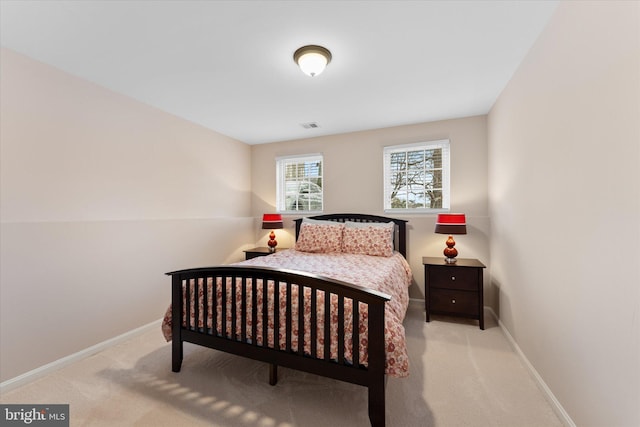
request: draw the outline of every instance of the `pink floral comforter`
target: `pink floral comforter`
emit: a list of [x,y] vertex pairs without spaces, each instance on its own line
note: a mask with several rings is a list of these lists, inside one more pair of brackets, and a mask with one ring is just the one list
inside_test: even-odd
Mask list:
[[[321,254],[302,252],[290,249],[267,256],[254,258],[236,264],[290,269],[321,275],[382,292],[391,296],[391,300],[386,303],[385,314],[386,372],[389,376],[408,377],[409,367],[404,328],[402,324],[408,305],[408,288],[411,283],[411,270],[406,260],[398,252],[390,257],[383,257],[342,253],[330,254]],[[366,348],[366,322],[360,321],[360,334],[361,340],[359,361],[366,363],[367,359]],[[167,341],[171,341],[171,307],[169,307],[162,322],[162,331]],[[351,331],[345,330],[346,336],[345,357],[350,360],[353,352],[350,343]],[[310,353],[310,346],[306,337],[310,337],[309,322],[305,321],[305,352]],[[318,334],[317,356],[322,357],[324,344],[322,334]],[[349,299],[345,303],[345,319],[351,318],[351,305]],[[336,357],[338,350],[333,339],[330,352],[332,359]],[[270,331],[268,339],[269,345],[273,347],[273,325],[269,324]],[[324,311],[321,295],[318,295],[318,310]],[[332,311],[337,309],[337,298],[331,298]],[[297,336],[292,336],[292,348],[298,348]],[[217,301],[221,300],[221,287],[218,283],[217,290],[218,296]],[[212,313],[209,309],[207,325],[212,323]],[[318,330],[324,328],[321,316],[318,321]],[[213,286],[209,283],[209,294],[208,301],[212,301],[211,294]],[[217,331],[221,331],[221,319],[218,315]],[[281,321],[280,336],[284,334],[285,325]],[[191,324],[195,323],[194,310],[191,310]],[[262,304],[259,296],[257,307],[260,312]],[[231,314],[229,309],[227,323],[231,324]],[[360,310],[360,317],[366,316],[366,310]],[[337,325],[331,324],[331,331],[337,331]],[[262,344],[262,337],[258,336],[256,340],[258,344]],[[203,320],[199,318],[199,327],[203,327]],[[310,311],[309,307],[305,303],[305,312]],[[261,330],[261,319],[256,327]],[[199,292],[202,301],[202,286]],[[298,293],[294,287],[292,294]],[[285,291],[283,286],[279,292]],[[286,300],[280,297],[281,302]]]

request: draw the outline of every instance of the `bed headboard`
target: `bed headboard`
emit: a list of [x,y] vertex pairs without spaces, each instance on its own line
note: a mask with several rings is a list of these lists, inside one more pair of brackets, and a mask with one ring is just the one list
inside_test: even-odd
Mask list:
[[[308,218],[318,220],[326,220],[340,222],[350,221],[357,222],[373,222],[384,223],[393,222],[396,224],[394,232],[394,243],[395,249],[399,252],[406,258],[406,220],[374,215],[358,214],[327,214],[308,217]],[[302,222],[304,218],[294,219],[296,231],[295,235],[297,240]]]

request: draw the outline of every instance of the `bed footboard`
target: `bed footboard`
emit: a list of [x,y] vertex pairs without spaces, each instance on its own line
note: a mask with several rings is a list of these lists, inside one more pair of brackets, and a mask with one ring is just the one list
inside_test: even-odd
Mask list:
[[253,266],[231,266],[190,269],[166,273],[172,277],[172,368],[175,373],[181,370],[184,341],[269,363],[269,383],[276,384],[278,365],[368,387],[369,416],[372,426],[385,426],[385,313],[385,302],[391,299],[388,295],[344,282],[302,272]]

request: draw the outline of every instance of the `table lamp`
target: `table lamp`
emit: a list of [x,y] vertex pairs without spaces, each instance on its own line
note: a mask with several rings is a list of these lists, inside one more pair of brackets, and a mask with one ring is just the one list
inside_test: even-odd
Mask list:
[[270,240],[268,242],[269,252],[276,252],[277,240],[276,242],[275,237],[274,229],[283,229],[283,222],[281,214],[263,214],[262,229],[270,229],[271,231],[269,235]]
[[448,238],[446,242],[447,247],[443,251],[446,263],[455,263],[458,252],[455,248],[455,242],[452,235],[461,234],[467,234],[466,229],[466,221],[465,214],[455,213],[447,213],[445,214],[438,214],[435,229],[435,233],[442,234],[449,234]]

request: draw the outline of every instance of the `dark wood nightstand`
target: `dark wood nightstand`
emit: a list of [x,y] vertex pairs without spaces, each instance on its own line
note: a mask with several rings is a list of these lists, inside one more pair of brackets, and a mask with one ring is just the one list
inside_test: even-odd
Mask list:
[[484,331],[483,298],[483,270],[486,266],[476,259],[459,259],[453,264],[446,263],[444,257],[423,257],[423,263],[425,267],[425,297],[426,321],[430,322],[430,314],[438,314],[471,318],[479,320],[479,327]]
[[[269,248],[267,247],[258,247],[250,249],[244,251],[245,253],[245,259],[247,260],[258,257],[262,256],[266,256],[271,254],[274,252],[270,252]],[[281,251],[287,249],[285,248],[277,248],[276,251]]]

